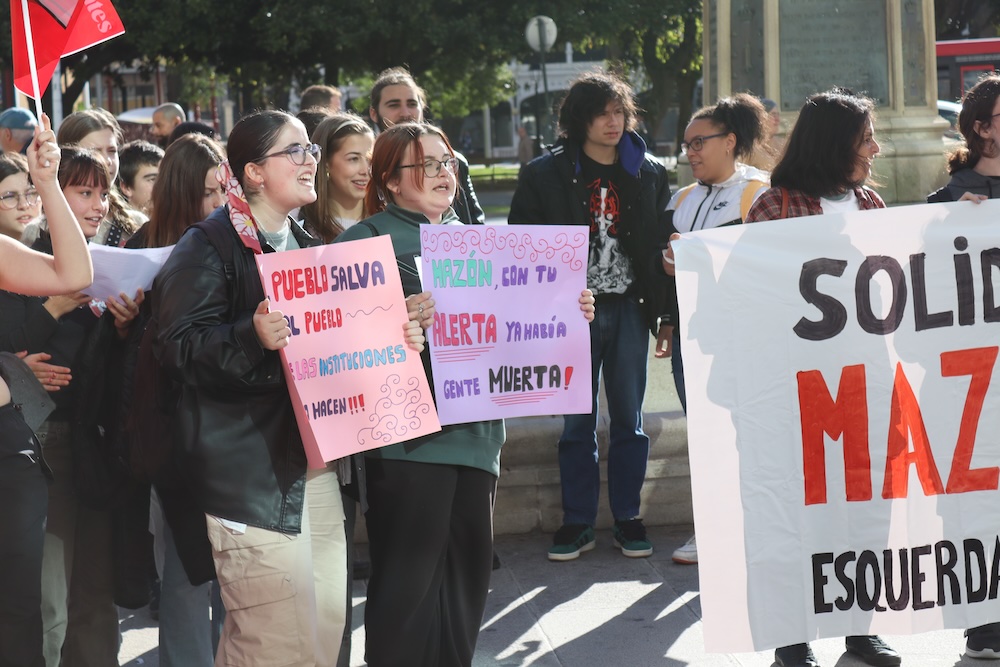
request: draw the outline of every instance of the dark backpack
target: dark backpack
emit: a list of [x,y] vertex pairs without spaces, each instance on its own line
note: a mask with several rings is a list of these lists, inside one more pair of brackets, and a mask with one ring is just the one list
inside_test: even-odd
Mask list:
[[[173,449],[173,424],[184,387],[164,371],[154,353],[154,343],[159,331],[158,323],[154,315],[147,320],[139,340],[133,379],[132,403],[125,426],[132,474],[138,479],[160,485],[169,486],[172,480],[170,463]],[[227,217],[213,217],[193,225],[188,229],[200,229],[223,260],[231,315],[255,304],[256,294],[250,282],[244,279],[245,269],[241,255],[245,247],[239,239]],[[244,286],[242,294],[235,294],[234,285]]]

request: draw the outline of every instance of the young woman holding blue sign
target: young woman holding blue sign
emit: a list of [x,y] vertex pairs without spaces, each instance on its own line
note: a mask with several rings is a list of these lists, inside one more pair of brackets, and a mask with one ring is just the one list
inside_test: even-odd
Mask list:
[[[444,426],[440,432],[366,453],[368,510],[366,514],[372,570],[366,608],[366,661],[373,667],[404,665],[411,667],[466,667],[471,665],[489,588],[493,553],[492,516],[501,448],[506,436],[502,420]],[[366,209],[376,214],[345,231],[336,239],[340,242],[388,234],[392,240],[411,318],[418,317],[425,328],[433,323],[434,303],[429,292],[422,292],[416,266],[421,252],[419,224],[462,224],[451,207],[457,189],[457,160],[445,134],[437,128],[423,123],[399,123],[380,133],[374,145],[371,179],[366,197]],[[579,299],[586,319],[593,319],[593,298],[587,290]],[[421,357],[429,379],[431,375],[429,352]]]
[[[847,89],[837,88],[810,97],[806,102],[788,138],[785,151],[771,174],[771,187],[755,203],[744,220],[749,223],[785,218],[881,208],[886,206],[877,193],[865,184],[871,179],[872,163],[881,150],[873,134],[874,103],[870,99],[856,95]],[[852,636],[845,639],[846,649],[871,666],[890,667],[901,664],[900,656],[878,636]],[[808,643],[776,648],[774,661],[781,667],[817,667],[818,663]]]
[[[987,199],[1000,198],[1000,125],[995,121],[1000,115],[1000,74],[991,73],[982,77],[964,96],[957,124],[965,142],[948,157],[948,170],[951,178],[948,184],[927,196],[928,203],[969,200],[979,203]],[[969,657],[984,659],[1000,659],[1000,622],[967,629],[966,653]]]

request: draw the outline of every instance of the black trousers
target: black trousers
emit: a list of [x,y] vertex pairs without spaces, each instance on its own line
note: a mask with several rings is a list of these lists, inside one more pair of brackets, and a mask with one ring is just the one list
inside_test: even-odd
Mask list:
[[440,465],[371,458],[367,460],[367,493],[369,509],[366,515],[372,570],[365,613],[366,659],[369,667],[470,667],[487,599],[492,566],[492,514],[497,478],[486,471],[462,466]]
[[34,435],[12,403],[0,407],[0,665],[22,667],[45,667],[42,648],[41,586],[42,558],[48,502],[47,482],[42,470],[40,447]]

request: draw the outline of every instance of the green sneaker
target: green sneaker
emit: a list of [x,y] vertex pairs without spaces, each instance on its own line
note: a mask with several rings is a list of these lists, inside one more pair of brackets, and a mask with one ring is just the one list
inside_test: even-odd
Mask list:
[[561,527],[555,534],[553,540],[553,545],[548,552],[548,559],[554,561],[568,561],[578,558],[581,552],[592,550],[595,546],[595,534],[592,526],[581,524],[568,524]]
[[652,543],[647,539],[646,531],[640,518],[623,521],[616,521],[612,531],[615,545],[621,549],[623,555],[633,558],[647,557],[651,555],[653,551]]

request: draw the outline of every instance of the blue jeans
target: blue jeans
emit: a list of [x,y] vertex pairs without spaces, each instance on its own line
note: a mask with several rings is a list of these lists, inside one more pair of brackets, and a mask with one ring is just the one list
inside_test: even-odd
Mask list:
[[681,351],[681,337],[676,327],[673,334],[671,364],[673,378],[677,394],[681,403],[683,410],[686,416],[686,392],[684,382],[684,376],[683,363]]
[[610,507],[615,521],[639,517],[641,488],[644,481],[649,450],[649,439],[642,430],[642,405],[645,389],[649,334],[639,304],[630,297],[603,299],[597,306],[595,319],[591,324],[592,384],[592,412],[584,415],[566,415],[563,434],[559,442],[559,457],[564,523],[595,525],[600,489],[600,478],[597,436],[599,382],[603,373],[610,417],[610,437],[607,466]]
[[[215,580],[194,587],[189,581],[178,554],[169,526],[160,515],[158,528],[159,534],[154,535],[158,549],[162,549],[161,594],[159,630],[159,650],[160,664],[164,667],[213,667],[225,611],[218,592],[218,585]],[[161,512],[157,501],[153,511]],[[211,621],[208,615],[211,608]]]

